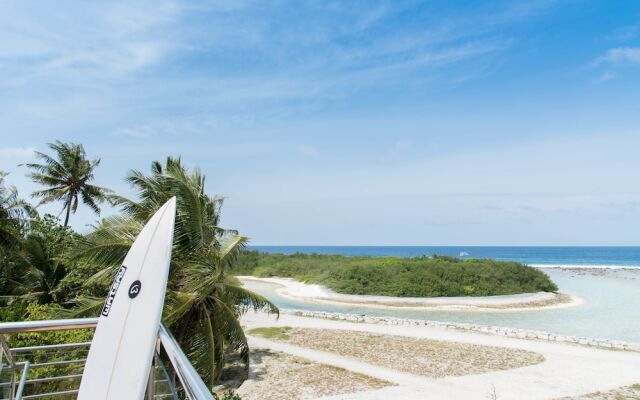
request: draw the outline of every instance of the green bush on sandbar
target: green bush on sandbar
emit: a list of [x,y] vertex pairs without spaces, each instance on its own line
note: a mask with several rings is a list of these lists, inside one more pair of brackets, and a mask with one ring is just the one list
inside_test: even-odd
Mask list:
[[387,257],[377,257],[307,254],[298,253],[289,255],[248,251],[240,255],[234,271],[237,275],[252,275],[258,277],[289,277],[300,281],[325,285],[339,293],[349,294],[409,297],[472,296],[502,295],[539,292],[556,292],[558,288],[545,273],[535,268],[516,262],[485,259],[461,259],[440,256],[407,258]]

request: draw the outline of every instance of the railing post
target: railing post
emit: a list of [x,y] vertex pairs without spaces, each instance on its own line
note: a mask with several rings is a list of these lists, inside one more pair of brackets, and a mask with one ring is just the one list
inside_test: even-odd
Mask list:
[[4,335],[0,333],[0,372],[2,369],[2,355],[6,358],[8,366],[11,372],[11,378],[10,385],[3,390],[3,398],[8,398],[12,400],[14,399],[16,386],[15,385],[15,362],[9,346]]
[[149,373],[148,383],[147,388],[147,400],[153,400],[156,393],[156,383],[155,381],[156,377],[155,375],[156,367],[158,364],[158,357],[160,345],[159,338],[156,338],[155,349],[151,367]]
[[12,400],[14,399],[15,379],[15,370],[11,369],[11,375],[10,380],[8,383],[8,385],[4,386],[3,393],[3,398]]
[[[0,345],[2,354],[6,356],[8,364],[11,368],[15,367],[15,363],[9,347],[3,334],[0,334]],[[0,360],[1,362],[1,357]]]
[[22,400],[23,396],[28,373],[29,372],[30,362],[26,361],[23,365],[22,375],[16,392],[15,399],[16,400]]

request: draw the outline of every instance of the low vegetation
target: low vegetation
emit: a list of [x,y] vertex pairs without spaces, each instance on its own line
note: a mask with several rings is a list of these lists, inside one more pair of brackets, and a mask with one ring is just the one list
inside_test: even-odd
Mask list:
[[442,378],[448,376],[459,376],[484,373],[492,371],[505,370],[538,364],[544,361],[544,357],[540,354],[524,350],[490,346],[415,338],[366,332],[329,329],[274,327],[253,329],[248,333],[258,336],[300,347],[332,353],[377,366],[432,378]]
[[618,388],[605,392],[596,392],[578,396],[566,397],[560,398],[555,400],[640,400],[640,384],[633,384],[635,385],[626,386]]
[[274,339],[285,340],[289,338],[289,333],[292,329],[289,327],[260,327],[249,330],[249,334],[263,337],[269,339]]
[[336,255],[300,254],[286,255],[246,251],[239,255],[234,272],[238,275],[251,275],[259,277],[287,277],[308,283],[322,284],[340,293],[348,294],[411,297],[466,296],[504,295],[544,291],[553,293],[559,289],[544,272],[517,262],[508,262],[485,259],[461,259],[440,256],[407,258],[385,257],[355,257]]
[[385,388],[394,384],[385,381],[332,366],[311,361],[283,353],[260,349],[252,349],[251,358],[254,372],[252,377],[239,388],[238,392],[244,400],[261,400],[265,399],[274,400],[313,399]]

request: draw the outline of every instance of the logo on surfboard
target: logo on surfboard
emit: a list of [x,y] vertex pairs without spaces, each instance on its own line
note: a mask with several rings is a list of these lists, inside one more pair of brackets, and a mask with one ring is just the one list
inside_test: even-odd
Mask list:
[[118,271],[114,279],[112,286],[106,299],[102,310],[101,315],[106,317],[108,316],[114,300],[115,296],[120,285],[127,268],[123,264]]
[[133,299],[134,298],[138,295],[141,289],[141,283],[138,279],[131,284],[131,285],[128,292],[129,298]]

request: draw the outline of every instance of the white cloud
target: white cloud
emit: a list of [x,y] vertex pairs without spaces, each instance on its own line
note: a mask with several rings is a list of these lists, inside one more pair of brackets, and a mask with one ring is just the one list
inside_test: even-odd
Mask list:
[[612,34],[607,36],[607,39],[611,40],[622,41],[630,40],[635,38],[638,34],[639,30],[639,26],[628,26],[616,30]]
[[614,79],[616,76],[616,74],[610,71],[605,71],[599,76],[595,79],[594,80],[595,83],[600,83],[608,81]]
[[33,147],[4,147],[0,149],[0,158],[7,159],[16,159],[20,160],[30,158],[34,155],[34,151],[37,150]]
[[622,47],[610,49],[591,63],[591,67],[600,67],[606,70],[592,81],[596,83],[602,83],[616,78],[618,74],[614,72],[624,67],[640,65],[640,47]]
[[317,158],[320,156],[320,152],[318,148],[314,146],[304,144],[299,146],[298,145],[298,149],[299,153],[312,158]]
[[95,85],[96,81],[119,79],[162,60],[179,40],[179,35],[172,29],[183,11],[171,1],[160,1],[146,4],[119,3],[94,4],[75,7],[62,13],[53,12],[45,7],[16,6],[11,8],[3,8],[0,4],[0,57],[6,65],[15,67],[3,78],[3,85],[28,85],[35,80],[55,80],[57,84]]
[[143,126],[124,128],[119,129],[114,132],[113,136],[134,138],[143,139],[147,139],[155,136],[155,131],[152,126],[144,125]]
[[159,61],[165,53],[163,45],[156,42],[136,42],[123,44],[115,48],[98,50],[92,49],[80,50],[54,58],[43,65],[40,72],[50,74],[54,72],[63,73],[72,71],[90,73],[96,77],[119,78],[153,64]]
[[594,65],[609,64],[640,64],[640,47],[625,47],[623,48],[614,48],[609,50],[602,56],[595,60]]

